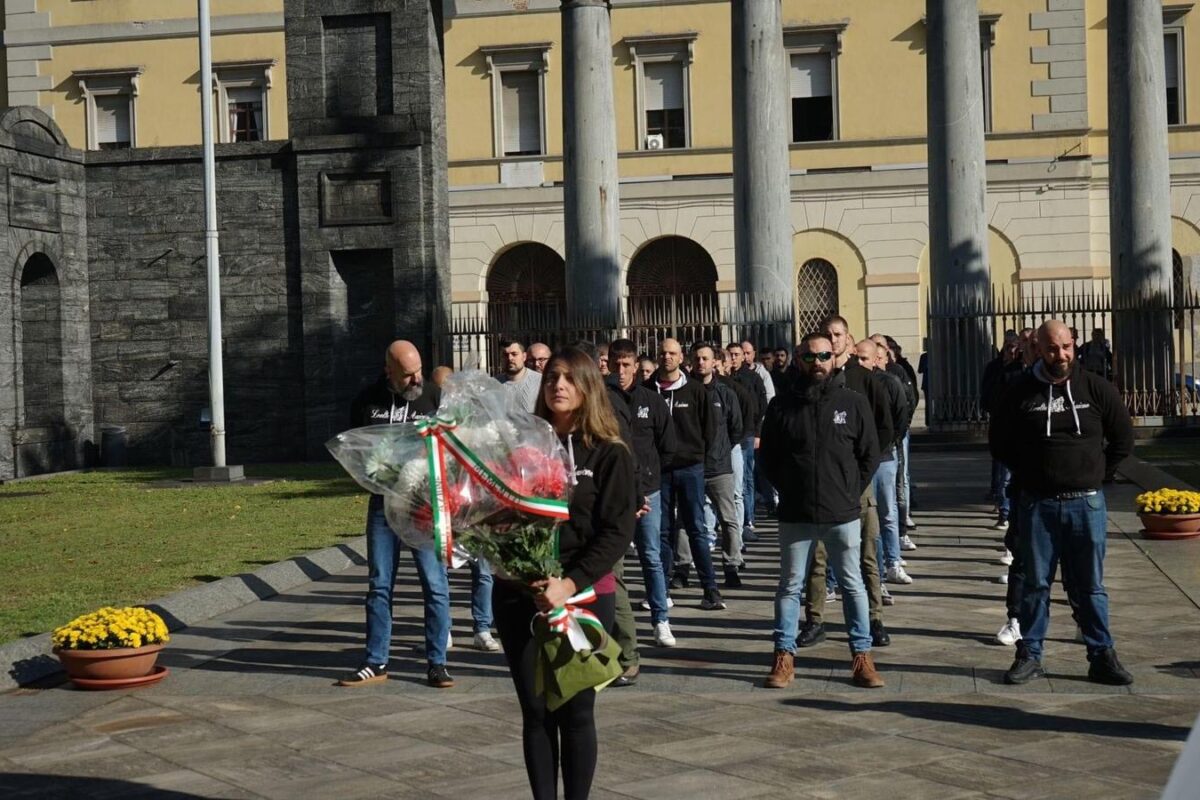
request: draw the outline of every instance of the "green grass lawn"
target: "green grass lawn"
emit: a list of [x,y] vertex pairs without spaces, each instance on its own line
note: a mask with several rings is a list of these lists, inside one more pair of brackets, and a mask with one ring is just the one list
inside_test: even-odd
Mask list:
[[82,473],[0,486],[0,643],[49,630],[99,606],[143,603],[188,586],[254,570],[263,565],[331,545],[363,532],[367,495],[335,464],[248,465],[247,476],[282,479],[256,486],[210,486],[180,489],[152,487],[154,481],[189,477],[190,470],[161,468]]

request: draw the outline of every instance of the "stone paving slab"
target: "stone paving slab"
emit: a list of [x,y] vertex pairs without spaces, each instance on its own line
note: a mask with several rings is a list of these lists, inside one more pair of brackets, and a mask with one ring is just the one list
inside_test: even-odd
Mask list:
[[[643,628],[642,675],[636,688],[605,690],[598,703],[601,755],[593,798],[850,798],[891,796],[922,798],[1157,798],[1200,708],[1200,618],[1185,565],[1200,552],[1200,543],[1171,542],[1169,551],[1136,539],[1131,485],[1113,486],[1107,579],[1118,649],[1137,680],[1133,687],[1102,687],[1086,682],[1086,663],[1061,592],[1055,594],[1046,653],[1047,679],[1009,688],[1000,681],[1013,653],[991,641],[1004,618],[999,535],[983,502],[989,467],[981,452],[919,453],[915,466],[919,550],[906,554],[914,584],[891,587],[898,600],[885,616],[894,644],[875,653],[888,687],[875,693],[851,687],[839,603],[827,605],[829,642],[798,654],[796,684],[781,692],[761,688],[770,661],[773,591],[777,568],[774,526],[762,524],[763,541],[753,546],[743,589],[727,591],[728,611],[701,612],[698,589],[679,591],[672,621],[681,646],[665,651],[650,647],[647,613],[637,612]],[[453,577],[455,641],[448,663],[459,685],[443,692],[424,686],[419,591],[408,560],[397,585],[393,677],[386,684],[351,690],[332,684],[361,658],[364,567],[357,565],[179,631],[162,658],[173,673],[156,687],[96,694],[61,686],[0,693],[0,793],[1,797],[460,798],[477,794],[499,799],[528,797],[521,753],[519,712],[502,656],[471,650],[467,575]]]

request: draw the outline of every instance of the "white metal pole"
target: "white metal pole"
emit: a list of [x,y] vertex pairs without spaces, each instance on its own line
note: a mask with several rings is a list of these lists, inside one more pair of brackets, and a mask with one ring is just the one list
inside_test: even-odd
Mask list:
[[198,0],[200,63],[200,74],[205,210],[205,227],[208,321],[209,382],[211,414],[211,442],[214,467],[226,467],[223,380],[221,302],[219,270],[219,241],[216,200],[215,159],[213,137],[213,93],[210,8],[209,0]]

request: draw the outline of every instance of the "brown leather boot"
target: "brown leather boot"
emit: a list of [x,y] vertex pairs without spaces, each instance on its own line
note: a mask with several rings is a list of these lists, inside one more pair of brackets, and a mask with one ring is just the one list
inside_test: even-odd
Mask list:
[[852,683],[858,687],[867,688],[882,688],[885,684],[882,678],[876,669],[870,652],[853,653],[852,668]]
[[781,689],[786,687],[794,680],[794,669],[793,654],[782,650],[776,650],[774,654],[774,665],[765,682],[766,688],[777,688]]

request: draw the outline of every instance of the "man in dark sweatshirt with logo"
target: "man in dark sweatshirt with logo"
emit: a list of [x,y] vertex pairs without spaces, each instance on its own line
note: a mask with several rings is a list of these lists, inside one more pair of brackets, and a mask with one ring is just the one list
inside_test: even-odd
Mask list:
[[1133,434],[1130,416],[1117,390],[1103,378],[1078,368],[1070,329],[1058,320],[1045,321],[1036,334],[1040,356],[1031,370],[1012,382],[992,408],[989,442],[992,456],[1009,468],[1018,497],[1014,514],[1020,534],[1016,542],[1025,568],[1017,610],[1023,638],[1017,642],[1017,656],[1005,676],[1005,683],[1022,684],[1043,675],[1042,651],[1049,620],[1049,594],[1057,563],[1062,562],[1064,574],[1070,576],[1066,588],[1087,648],[1090,681],[1125,686],[1134,680],[1118,661],[1108,623],[1108,596],[1102,582],[1107,523],[1103,482],[1111,479],[1119,464],[1132,452]]
[[669,337],[660,345],[659,368],[647,385],[665,401],[671,414],[676,434],[676,450],[664,466],[661,485],[663,516],[661,549],[664,572],[669,575],[673,571],[674,549],[672,538],[680,523],[686,532],[703,591],[701,609],[714,610],[726,607],[718,589],[707,537],[704,532],[705,462],[708,443],[714,439],[716,418],[710,411],[707,395],[702,384],[690,379],[682,370],[684,355],[680,342]]
[[[383,497],[372,494],[368,503],[367,526],[368,593],[366,599],[366,651],[363,665],[338,682],[343,686],[357,686],[386,681],[390,653],[393,591],[401,544],[385,519]],[[358,395],[351,407],[351,427],[406,423],[435,413],[441,401],[441,389],[423,380],[421,354],[411,342],[399,340],[389,345],[385,360],[385,375]],[[432,549],[412,549],[424,601],[425,650],[428,663],[427,682],[438,689],[455,685],[445,666],[451,627],[449,588],[446,568]],[[492,577],[486,561],[472,562],[472,613],[475,628],[474,645],[483,651],[499,651],[500,646],[491,633],[492,617]]]
[[795,648],[805,576],[815,542],[823,542],[843,588],[843,610],[852,656],[852,683],[868,689],[884,686],[872,660],[868,602],[862,574],[860,520],[862,494],[870,484],[880,454],[870,408],[865,397],[846,388],[844,373],[835,373],[832,346],[826,335],[808,334],[802,341],[799,372],[786,393],[777,396],[770,406],[763,426],[760,452],[769,481],[780,490],[779,525],[781,568],[775,599],[774,664],[765,684],[769,688],[784,688],[793,681]]
[[740,442],[744,425],[741,403],[733,389],[719,375],[718,347],[701,342],[692,347],[692,377],[703,384],[711,402],[710,412],[717,418],[713,439],[707,443],[705,467],[706,503],[705,526],[711,541],[720,541],[726,588],[738,588],[741,584],[737,571],[744,561],[741,554],[741,519],[735,498],[740,485],[740,471],[734,472],[734,458],[741,465]]
[[665,572],[661,552],[662,505],[661,500],[662,464],[673,456],[675,449],[675,432],[669,409],[659,395],[640,382],[638,353],[634,343],[627,339],[618,339],[609,346],[610,390],[615,389],[617,394],[612,396],[622,398],[629,413],[632,432],[632,447],[642,508],[647,511],[637,519],[635,542],[644,577],[647,604],[650,610],[656,647],[674,647],[677,641],[670,630],[667,591],[669,574]]

